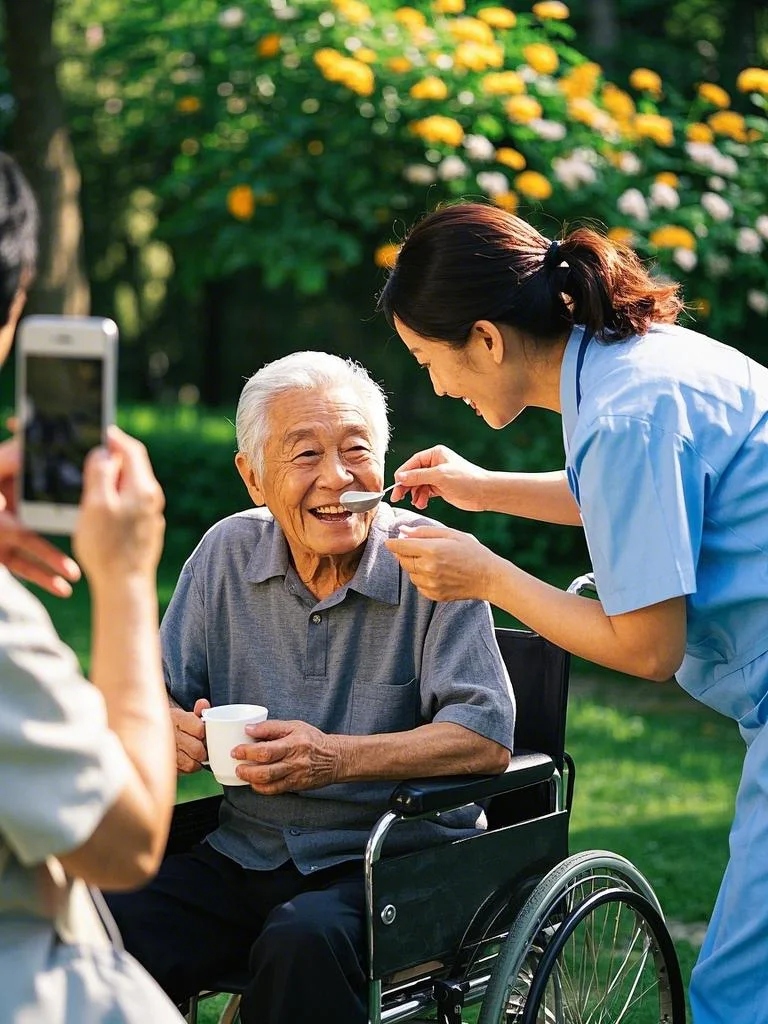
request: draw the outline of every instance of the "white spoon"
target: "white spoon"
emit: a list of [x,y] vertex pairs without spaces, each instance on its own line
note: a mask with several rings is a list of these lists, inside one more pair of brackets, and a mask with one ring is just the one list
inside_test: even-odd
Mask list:
[[340,499],[341,505],[350,512],[364,512],[374,508],[388,492],[398,485],[394,484],[379,492],[353,491],[348,491],[341,494]]

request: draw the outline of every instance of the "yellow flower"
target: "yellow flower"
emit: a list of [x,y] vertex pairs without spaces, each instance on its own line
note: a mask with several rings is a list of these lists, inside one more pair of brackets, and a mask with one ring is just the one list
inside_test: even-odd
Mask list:
[[464,0],[433,0],[432,9],[439,14],[455,14],[462,13],[465,8],[465,4]]
[[429,143],[443,143],[455,147],[460,145],[464,137],[464,131],[462,127],[455,119],[441,115],[433,115],[410,123],[411,131]]
[[476,13],[476,17],[483,21],[493,28],[498,29],[507,29],[515,27],[517,21],[515,13],[504,7],[485,7],[480,9]]
[[515,192],[509,191],[495,194],[492,198],[494,204],[507,212],[514,214],[518,208],[519,202],[519,198]]
[[712,114],[708,119],[708,123],[712,130],[717,134],[726,136],[731,138],[738,142],[747,142],[747,136],[745,122],[743,116],[733,111],[727,110],[719,110]]
[[414,84],[411,88],[409,93],[414,99],[431,100],[442,100],[446,98],[448,94],[448,89],[444,82],[439,78],[435,76],[429,76]]
[[258,56],[266,58],[270,58],[275,56],[280,52],[281,36],[277,33],[270,33],[260,38],[256,45],[256,51]]
[[700,98],[719,108],[727,108],[730,104],[730,97],[726,90],[719,86],[713,83],[706,82],[700,84],[697,91]]
[[705,298],[699,297],[692,300],[690,304],[692,310],[703,317],[708,317],[711,311],[711,303]]
[[376,51],[367,47],[362,47],[355,51],[355,58],[358,60],[367,64],[375,63],[378,58]]
[[323,155],[324,149],[324,143],[320,140],[310,140],[307,145],[307,150],[310,155],[315,156]]
[[253,191],[249,185],[237,185],[230,189],[227,195],[227,209],[232,216],[239,220],[245,221],[252,218],[255,210],[255,199]]
[[532,97],[525,95],[514,95],[505,101],[504,108],[511,121],[524,124],[542,117],[542,108],[538,101]]
[[768,93],[768,69],[753,67],[749,67],[742,70],[735,81],[738,89],[743,92],[755,92]]
[[612,83],[609,82],[604,85],[601,93],[601,99],[605,109],[622,121],[631,118],[635,112],[635,106],[634,102],[629,94]]
[[412,69],[412,64],[407,58],[398,56],[389,59],[387,62],[387,67],[395,73],[405,73]]
[[327,80],[340,83],[359,95],[369,95],[373,92],[375,83],[374,75],[370,67],[366,64],[353,58],[348,58],[332,48],[322,48],[314,53],[314,60],[323,75]]
[[569,16],[569,10],[565,3],[555,0],[543,0],[533,5],[532,11],[539,19],[566,20]]
[[426,24],[426,17],[422,12],[414,8],[405,6],[397,9],[394,13],[394,19],[413,32],[424,28]]
[[464,17],[456,19],[450,23],[449,29],[451,34],[456,40],[473,42],[488,45],[494,42],[493,32],[488,24],[473,17]]
[[359,0],[334,0],[334,5],[343,19],[354,24],[362,24],[372,19],[371,12],[367,5]]
[[674,142],[674,129],[672,121],[668,118],[654,114],[637,114],[632,125],[638,136],[642,138],[649,138],[661,146],[671,146]]
[[553,74],[557,69],[559,65],[559,59],[557,54],[551,46],[543,43],[533,43],[523,47],[523,55],[528,65],[540,74]]
[[377,247],[374,253],[374,263],[379,267],[387,269],[391,269],[395,264],[400,247],[393,243],[388,243]]
[[662,81],[659,75],[655,71],[641,67],[633,70],[630,75],[629,80],[631,87],[638,91],[648,92],[656,98],[660,97],[662,90]]
[[527,198],[532,199],[547,200],[552,194],[553,190],[552,186],[546,177],[538,172],[529,170],[516,176],[514,184],[518,192]]
[[184,96],[179,99],[176,104],[176,108],[180,113],[187,114],[198,112],[201,108],[201,102],[196,96]]
[[654,230],[649,237],[650,244],[657,248],[682,248],[694,251],[696,247],[696,239],[692,232],[685,227],[673,225],[666,225]]
[[711,143],[714,137],[712,129],[705,123],[695,122],[688,125],[686,129],[686,136],[689,141],[705,143]]
[[674,172],[661,172],[655,175],[655,182],[669,186],[669,187],[677,189],[679,186],[679,178]]
[[602,70],[600,66],[593,62],[585,62],[573,68],[573,69],[558,80],[559,87],[563,94],[570,98],[577,97],[587,97],[593,93]]
[[614,226],[607,231],[607,237],[611,240],[622,245],[633,246],[635,237],[634,233],[630,228],[623,226]]
[[504,66],[504,52],[502,47],[497,44],[481,44],[470,41],[462,41],[456,48],[454,54],[454,62],[457,67],[481,73],[491,68]]
[[496,161],[514,170],[521,171],[526,167],[526,160],[524,156],[516,150],[508,147],[501,147],[496,152]]
[[514,71],[505,71],[503,72],[492,72],[485,75],[481,81],[482,91],[488,95],[522,95],[526,89],[525,83],[520,75]]

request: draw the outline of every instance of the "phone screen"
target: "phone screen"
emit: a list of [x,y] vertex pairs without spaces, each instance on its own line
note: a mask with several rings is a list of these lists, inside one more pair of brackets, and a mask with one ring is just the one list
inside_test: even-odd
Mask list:
[[22,401],[22,419],[24,435],[24,462],[22,478],[22,497],[24,501],[76,505],[80,501],[84,460],[90,450],[102,443],[103,415],[102,405],[103,361],[99,358],[76,356],[71,357],[27,354],[25,367],[26,389]]

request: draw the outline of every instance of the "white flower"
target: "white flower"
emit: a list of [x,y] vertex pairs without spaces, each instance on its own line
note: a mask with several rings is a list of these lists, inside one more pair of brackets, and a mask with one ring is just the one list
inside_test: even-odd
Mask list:
[[403,172],[404,178],[411,183],[421,185],[426,185],[434,183],[437,178],[436,170],[424,164],[414,164],[406,167]]
[[680,200],[679,195],[675,188],[663,182],[654,182],[651,187],[650,194],[650,203],[652,207],[661,209],[674,210],[679,206]]
[[617,200],[617,209],[626,216],[632,217],[639,222],[643,223],[648,220],[648,209],[646,201],[642,193],[637,189],[633,188],[625,191]]
[[754,227],[757,231],[764,239],[768,240],[768,215],[762,214],[757,217]]
[[468,135],[464,138],[463,145],[471,159],[487,161],[492,159],[495,155],[495,148],[488,138],[481,135]]
[[245,18],[245,11],[240,7],[234,6],[225,9],[218,14],[218,23],[221,27],[229,29],[237,28],[243,25]]
[[768,315],[768,295],[764,292],[754,289],[750,289],[747,294],[747,304],[752,310],[763,316]]
[[555,158],[552,162],[552,168],[556,178],[569,190],[573,191],[583,184],[591,184],[596,181],[597,175],[593,166],[575,152],[567,157]]
[[761,237],[754,229],[747,227],[743,227],[738,230],[736,240],[736,247],[742,254],[753,255],[759,253],[762,249],[763,243]]
[[546,141],[560,141],[566,136],[566,129],[564,125],[555,121],[540,119],[532,119],[528,125],[538,136]]
[[442,160],[438,167],[438,176],[443,180],[452,180],[463,177],[468,173],[469,168],[461,158],[455,155],[451,155]]
[[738,175],[738,163],[732,156],[721,153],[713,143],[689,142],[685,144],[686,151],[692,160],[716,174],[731,177]]
[[731,261],[728,257],[721,254],[711,254],[706,259],[707,270],[711,276],[717,278],[725,276],[730,271],[731,265]]
[[715,192],[704,192],[701,197],[701,205],[710,215],[715,221],[722,222],[730,219],[733,214],[733,210],[731,206],[722,196]]
[[482,171],[477,174],[476,179],[479,186],[490,196],[503,194],[509,191],[509,182],[506,176],[502,172],[488,171]]
[[640,170],[642,165],[640,159],[633,153],[626,151],[621,153],[619,161],[619,169],[626,174],[637,174]]
[[684,271],[689,272],[694,269],[697,264],[697,257],[695,252],[683,247],[678,247],[673,250],[672,256],[675,263]]
[[725,190],[727,183],[723,178],[717,175],[714,175],[709,178],[707,183],[709,188],[718,192]]

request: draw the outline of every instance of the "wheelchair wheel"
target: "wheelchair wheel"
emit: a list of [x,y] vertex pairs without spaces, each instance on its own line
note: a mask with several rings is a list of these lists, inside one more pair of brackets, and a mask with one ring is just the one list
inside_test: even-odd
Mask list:
[[521,910],[501,948],[481,1008],[477,1024],[685,1024],[684,993],[675,951],[653,890],[639,871],[626,859],[606,851],[591,851],[568,858],[542,879]]

